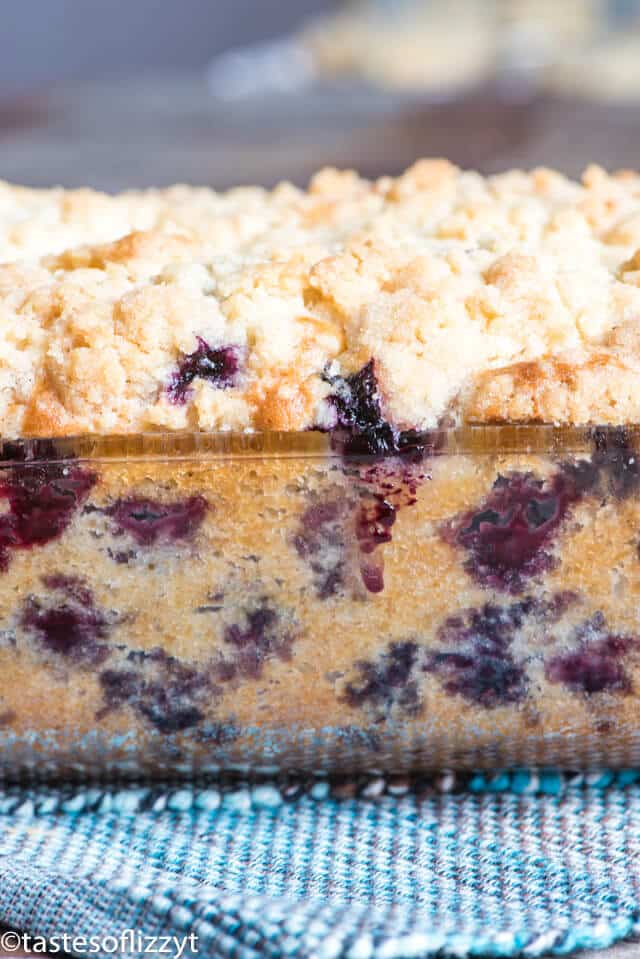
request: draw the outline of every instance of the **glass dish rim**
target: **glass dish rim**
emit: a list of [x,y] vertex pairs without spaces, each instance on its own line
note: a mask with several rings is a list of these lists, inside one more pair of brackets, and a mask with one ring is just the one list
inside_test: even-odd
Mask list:
[[129,434],[88,434],[53,437],[0,438],[0,467],[64,461],[204,461],[286,459],[404,460],[423,456],[462,455],[555,454],[584,452],[640,448],[640,424],[614,425],[559,426],[551,424],[469,424],[463,426],[440,428],[411,434],[411,442],[403,452],[377,453],[345,453],[340,444],[338,434],[313,430],[296,432],[270,431],[241,432],[227,431],[204,432],[190,431],[133,433]]

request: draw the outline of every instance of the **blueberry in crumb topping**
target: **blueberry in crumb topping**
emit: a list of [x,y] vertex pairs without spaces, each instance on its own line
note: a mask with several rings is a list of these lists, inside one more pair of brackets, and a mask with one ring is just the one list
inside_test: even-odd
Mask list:
[[546,480],[540,480],[530,473],[513,473],[507,476],[499,476],[489,496],[479,507],[443,527],[444,538],[453,545],[463,547],[469,555],[464,568],[483,585],[515,593],[523,591],[526,579],[554,568],[556,561],[549,549],[553,538],[572,506],[580,499],[581,490],[574,478],[561,472]]
[[391,643],[386,651],[373,661],[361,661],[355,664],[359,675],[357,681],[348,683],[345,688],[343,696],[346,703],[353,708],[367,707],[373,711],[377,721],[381,721],[391,712],[397,710],[406,715],[417,715],[423,707],[417,682],[416,669],[422,649],[415,641],[407,640]]
[[344,441],[344,452],[355,453],[383,455],[397,451],[397,434],[393,427],[383,418],[381,407],[381,401],[373,358],[358,372],[346,377],[336,377],[327,379],[333,388],[330,401],[335,411],[337,427],[347,434]]
[[190,395],[193,382],[197,379],[205,380],[221,390],[234,387],[243,362],[242,350],[236,346],[228,346],[217,348],[210,347],[203,338],[197,337],[198,346],[195,351],[185,356],[178,368],[171,377],[166,391],[171,402],[177,405],[186,403]]
[[625,666],[625,657],[632,651],[638,649],[638,639],[633,636],[613,634],[608,631],[603,614],[599,612],[575,630],[573,638],[573,647],[550,658],[545,667],[545,675],[550,682],[561,684],[574,691],[589,694],[604,692],[630,693],[633,686]]
[[76,511],[87,498],[97,479],[96,475],[72,463],[56,462],[36,462],[17,465],[0,476],[0,498],[5,499],[8,505],[7,511],[0,516],[0,569],[7,569],[11,550],[26,549],[45,544],[59,537],[66,530]]
[[73,660],[90,664],[97,664],[105,660],[111,653],[107,641],[115,620],[105,611],[96,606],[92,592],[81,578],[55,574],[44,578],[44,585],[53,591],[61,593],[64,598],[53,605],[47,605],[33,595],[28,597],[21,613],[20,624],[24,630],[30,634],[48,651]]
[[393,454],[412,454],[420,457],[424,451],[424,441],[415,430],[399,431],[385,419],[382,412],[382,402],[375,370],[375,362],[373,358],[359,371],[346,377],[325,375],[325,380],[333,387],[329,401],[335,412],[336,418],[335,438],[344,455],[370,455],[381,456]]
[[202,496],[195,495],[185,500],[165,503],[147,498],[134,498],[118,500],[104,512],[112,519],[116,529],[116,535],[129,534],[141,546],[151,546],[160,541],[169,542],[186,539],[195,533],[203,521],[208,508],[207,500]]

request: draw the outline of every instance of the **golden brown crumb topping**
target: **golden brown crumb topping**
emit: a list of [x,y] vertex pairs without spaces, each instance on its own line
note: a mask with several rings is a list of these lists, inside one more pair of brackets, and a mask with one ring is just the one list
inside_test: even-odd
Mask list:
[[546,169],[484,177],[438,160],[424,160],[396,179],[365,181],[352,172],[321,171],[305,192],[285,183],[270,192],[251,187],[220,194],[187,186],[112,197],[87,191],[37,191],[0,184],[0,412],[3,436],[197,429],[301,429],[335,426],[336,389],[372,361],[384,417],[397,428],[431,428],[446,418],[460,421],[627,422],[640,419],[640,175],[589,168],[580,184]]

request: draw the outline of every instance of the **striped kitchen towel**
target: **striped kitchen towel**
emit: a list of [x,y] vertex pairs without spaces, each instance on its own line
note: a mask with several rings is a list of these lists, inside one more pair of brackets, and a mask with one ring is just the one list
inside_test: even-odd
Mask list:
[[524,956],[561,955],[580,948],[607,946],[640,931],[640,772],[585,774],[442,775],[413,781],[368,779],[331,784],[321,779],[273,784],[43,789],[5,788],[0,794],[0,923],[47,941],[50,953],[58,950],[60,937],[67,936],[66,950],[79,955],[163,954],[242,959],[293,957],[308,959],[400,959],[441,955]]

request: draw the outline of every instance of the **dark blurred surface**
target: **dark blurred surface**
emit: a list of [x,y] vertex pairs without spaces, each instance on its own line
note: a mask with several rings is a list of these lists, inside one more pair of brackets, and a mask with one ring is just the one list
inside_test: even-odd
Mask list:
[[271,184],[285,178],[303,184],[318,167],[327,164],[359,168],[367,176],[397,173],[421,156],[446,156],[463,166],[491,172],[514,166],[554,165],[574,176],[594,160],[610,168],[634,166],[640,153],[640,113],[634,104],[618,105],[538,96],[514,102],[489,88],[449,103],[430,104],[416,99],[402,100],[371,91],[353,89],[341,95],[327,88],[289,96],[275,95],[229,103],[211,96],[202,77],[184,75],[122,83],[77,87],[5,103],[0,110],[0,177],[33,185],[87,185],[112,190],[185,181],[223,188],[240,183]]
[[492,172],[514,166],[551,165],[575,176],[591,161],[611,168],[637,165],[640,148],[640,112],[635,103],[592,102],[542,94],[543,83],[524,72],[507,76],[505,62],[485,88],[453,97],[453,91],[416,95],[388,92],[354,82],[317,80],[290,93],[255,93],[268,87],[255,56],[239,68],[256,79],[253,95],[225,101],[232,88],[216,74],[213,93],[206,83],[206,65],[215,54],[232,46],[275,38],[295,28],[314,13],[331,8],[338,0],[109,0],[2,0],[0,47],[0,177],[32,185],[87,185],[112,191],[182,181],[224,187],[244,182],[270,185],[284,178],[302,184],[323,164],[357,168],[367,176],[398,173],[420,156],[446,156],[462,166]]
[[296,27],[311,14],[332,8],[333,0],[2,0],[0,7],[0,95],[37,90],[51,83],[134,75],[149,70],[197,69],[214,54],[233,46],[275,37]]

